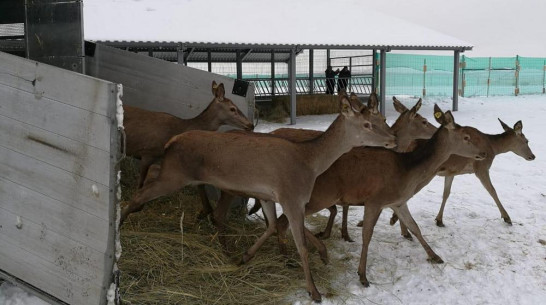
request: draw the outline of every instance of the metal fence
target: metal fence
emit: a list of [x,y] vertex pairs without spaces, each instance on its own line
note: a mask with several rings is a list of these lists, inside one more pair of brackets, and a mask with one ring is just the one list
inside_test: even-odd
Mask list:
[[[289,95],[289,78],[275,78],[274,80],[261,78],[245,78],[245,81],[252,82],[255,86],[255,97],[268,97],[276,95]],[[316,77],[311,80],[307,77],[296,77],[296,94],[324,94],[326,91],[326,77]],[[372,91],[372,75],[354,75],[348,81],[347,91],[368,96]],[[335,81],[337,89],[337,86],[338,77]],[[311,87],[311,81],[313,85]]]

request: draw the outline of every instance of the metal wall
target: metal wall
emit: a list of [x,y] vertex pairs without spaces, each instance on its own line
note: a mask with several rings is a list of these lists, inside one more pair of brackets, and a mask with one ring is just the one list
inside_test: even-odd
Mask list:
[[213,79],[218,83],[224,83],[227,97],[233,101],[250,120],[254,118],[254,86],[250,84],[245,97],[232,94],[235,80],[227,77],[142,55],[98,44],[86,42],[86,70],[86,74],[102,79],[122,84],[124,89],[124,104],[155,111],[167,112],[182,118],[193,118],[203,111],[213,99],[211,88]]
[[71,304],[106,304],[106,295],[113,278],[115,244],[117,172],[116,163],[119,158],[119,135],[116,118],[116,104],[118,88],[115,84],[0,52],[0,276],[13,281],[22,281],[40,290],[40,294]]

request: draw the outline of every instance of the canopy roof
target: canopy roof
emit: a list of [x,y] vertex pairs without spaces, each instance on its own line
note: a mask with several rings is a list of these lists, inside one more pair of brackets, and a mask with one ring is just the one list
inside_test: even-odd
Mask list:
[[[369,8],[365,1],[351,0],[278,0],[274,1],[258,0],[189,0],[185,1],[169,0],[84,0],[84,34],[86,40],[101,42],[114,46],[146,49],[153,47],[155,51],[174,52],[178,49],[191,50],[191,61],[207,61],[207,50],[213,50],[215,59],[222,58],[226,61],[231,61],[235,49],[244,50],[245,61],[271,61],[270,50],[277,52],[276,60],[283,61],[290,49],[357,49],[458,50],[462,51],[472,49],[472,45],[456,38],[438,32],[394,17],[384,15]],[[176,56],[176,53],[165,53],[164,57]]]

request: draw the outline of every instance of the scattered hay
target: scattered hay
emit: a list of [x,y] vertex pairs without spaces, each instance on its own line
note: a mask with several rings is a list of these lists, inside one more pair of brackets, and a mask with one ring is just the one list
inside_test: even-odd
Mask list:
[[[119,262],[121,273],[121,298],[127,304],[272,304],[287,303],[286,297],[305,290],[305,279],[294,243],[289,243],[289,258],[279,255],[276,238],[269,239],[248,264],[238,265],[243,254],[265,230],[264,221],[257,216],[249,217],[231,214],[226,235],[228,247],[227,251],[223,250],[218,240],[217,232],[208,220],[197,221],[197,215],[200,210],[199,197],[194,188],[187,187],[182,191],[169,197],[161,198],[146,206],[143,211],[131,215],[122,227],[121,234],[123,254]],[[331,261],[327,267],[320,260],[315,249],[310,249],[309,261],[318,289],[327,296],[337,295],[331,279],[344,269],[343,262]],[[133,195],[138,171],[135,160],[127,160],[122,163],[122,174],[123,200],[127,200]],[[181,216],[184,212],[183,239],[181,232]]]

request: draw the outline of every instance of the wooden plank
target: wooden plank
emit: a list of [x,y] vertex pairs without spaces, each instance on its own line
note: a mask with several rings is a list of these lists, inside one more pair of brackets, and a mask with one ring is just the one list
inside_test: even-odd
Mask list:
[[[23,154],[10,150],[0,146],[0,173],[5,179],[26,187],[43,195],[60,201],[75,208],[85,211],[102,219],[109,219],[110,215],[107,201],[110,195],[110,191],[107,187],[103,185],[82,177],[75,173],[68,172],[32,158]],[[96,194],[92,189],[96,188]]]
[[104,295],[104,288],[90,283],[83,283],[77,278],[72,279],[63,277],[66,275],[61,272],[52,264],[35,255],[16,246],[8,243],[0,239],[0,256],[3,263],[2,267],[5,272],[9,273],[42,290],[69,304],[100,304],[102,295]]
[[61,136],[22,122],[0,115],[0,146],[25,154],[35,159],[67,171],[78,172],[81,176],[102,184],[106,183],[110,176],[110,163],[109,165],[110,154],[105,151],[65,137]]
[[79,241],[83,244],[103,253],[107,253],[108,246],[104,239],[109,235],[109,220],[100,218],[84,211],[34,191],[28,188],[5,179],[0,178],[0,208],[22,217],[36,223],[44,223],[49,230],[64,235],[73,240]]
[[[50,230],[46,222],[34,223],[29,219],[0,208],[0,222],[3,224],[0,228],[0,240],[3,244],[12,247],[18,247],[25,251],[29,252],[53,265],[66,279],[75,279],[82,284],[88,283],[100,286],[102,285],[102,278],[100,275],[104,266],[104,253],[95,250],[79,242]],[[18,222],[22,225],[17,226]]]
[[61,69],[45,64],[34,61],[23,59],[20,57],[0,52],[0,84],[19,89],[32,95],[39,96],[59,101],[69,105],[90,111],[98,114],[107,115],[108,107],[109,83],[86,75],[77,74],[67,70]]
[[110,119],[106,116],[97,114],[43,97],[37,99],[32,94],[9,87],[4,86],[0,86],[0,96],[2,96],[2,102],[0,105],[0,114],[36,127],[41,128],[76,141],[101,149],[105,151],[109,151],[110,145],[110,140],[108,136],[110,132],[109,127]]
[[86,56],[87,74],[99,78],[122,84],[124,88],[123,104],[139,107],[150,110],[167,112],[182,118],[191,118],[203,111],[213,98],[211,87],[213,79],[218,83],[224,82],[226,90],[226,97],[230,98],[246,114],[249,119],[253,119],[254,109],[254,96],[253,87],[249,86],[247,98],[231,94],[234,83],[234,79],[224,76],[208,72],[121,50],[97,44],[93,56]]

